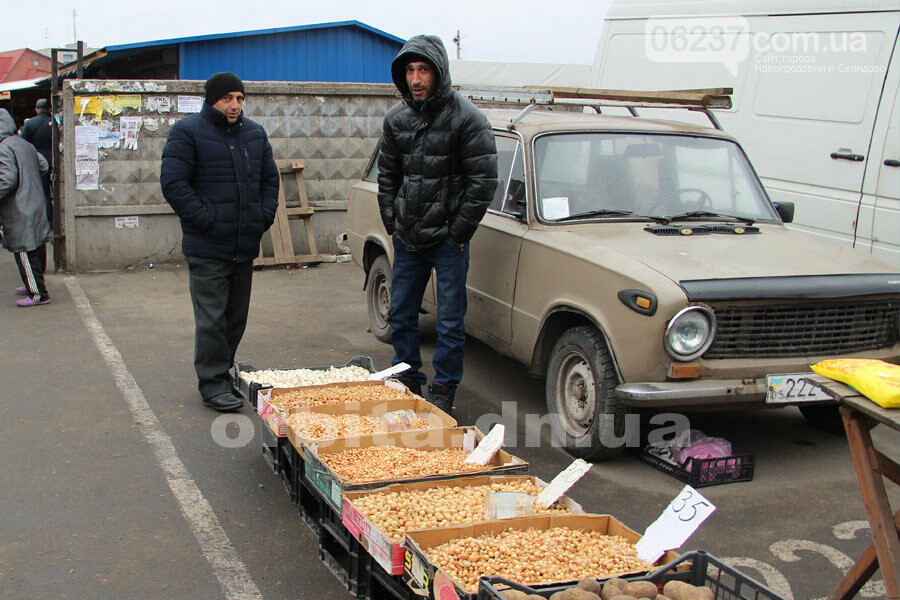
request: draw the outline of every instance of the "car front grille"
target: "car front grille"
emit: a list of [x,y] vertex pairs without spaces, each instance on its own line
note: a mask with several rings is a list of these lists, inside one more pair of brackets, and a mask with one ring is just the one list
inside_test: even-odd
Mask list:
[[898,341],[898,320],[900,316],[900,300],[888,300],[861,302],[835,302],[713,307],[716,316],[717,330],[713,344],[703,356],[707,359],[758,358],[835,355],[874,350],[892,346]]

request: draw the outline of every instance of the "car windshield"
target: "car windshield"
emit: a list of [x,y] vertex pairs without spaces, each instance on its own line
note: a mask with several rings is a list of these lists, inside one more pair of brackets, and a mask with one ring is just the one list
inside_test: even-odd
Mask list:
[[648,220],[666,222],[673,220],[743,220],[780,220],[743,153],[736,144],[727,140],[683,135],[597,133],[550,133],[536,138],[534,148],[537,189],[537,212],[544,221],[572,222],[581,219]]

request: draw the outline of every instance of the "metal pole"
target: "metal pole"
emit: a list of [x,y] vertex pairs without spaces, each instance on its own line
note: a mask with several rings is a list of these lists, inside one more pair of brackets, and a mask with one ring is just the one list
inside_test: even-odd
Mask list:
[[84,49],[83,41],[78,40],[77,43],[77,67],[76,72],[78,80],[83,78],[83,47]]
[[56,271],[65,270],[65,253],[62,241],[60,210],[62,201],[60,192],[61,188],[59,177],[61,160],[60,145],[61,138],[57,115],[61,114],[61,101],[58,83],[59,72],[58,49],[51,49],[51,110],[52,150],[51,178],[53,202],[53,216],[52,231],[54,266]]

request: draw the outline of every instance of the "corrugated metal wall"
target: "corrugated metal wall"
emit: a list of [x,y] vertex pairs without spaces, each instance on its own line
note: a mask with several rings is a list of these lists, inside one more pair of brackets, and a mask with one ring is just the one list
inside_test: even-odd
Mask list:
[[180,79],[205,79],[211,74],[222,71],[232,71],[244,80],[263,81],[305,81],[391,83],[390,63],[403,45],[355,26],[313,29],[180,43]]

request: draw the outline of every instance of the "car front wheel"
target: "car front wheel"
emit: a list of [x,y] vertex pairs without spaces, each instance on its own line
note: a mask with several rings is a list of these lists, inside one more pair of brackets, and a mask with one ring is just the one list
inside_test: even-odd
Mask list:
[[624,432],[625,418],[625,407],[615,396],[616,378],[611,358],[600,332],[591,326],[578,326],[565,331],[559,338],[553,348],[549,363],[546,384],[546,400],[549,413],[557,415],[552,428],[554,436],[575,457],[590,460],[601,460],[613,457],[623,452],[625,448]]
[[373,261],[368,271],[367,304],[371,331],[381,342],[391,343],[391,330],[388,320],[390,312],[390,305],[392,270],[387,257],[382,254]]

